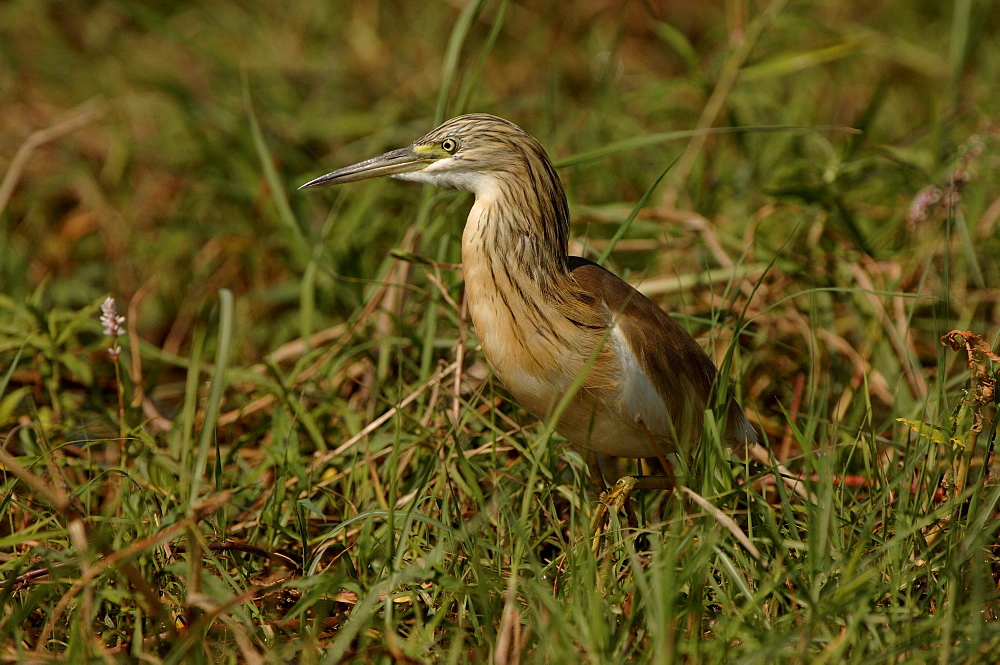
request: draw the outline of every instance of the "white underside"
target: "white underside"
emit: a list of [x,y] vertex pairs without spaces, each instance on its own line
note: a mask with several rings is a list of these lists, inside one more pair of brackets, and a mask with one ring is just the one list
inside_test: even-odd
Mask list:
[[633,422],[639,419],[654,436],[669,436],[671,432],[665,404],[659,394],[648,379],[645,372],[621,331],[616,326],[610,336],[610,341],[614,344],[616,356],[620,364],[622,377],[618,410],[629,420]]

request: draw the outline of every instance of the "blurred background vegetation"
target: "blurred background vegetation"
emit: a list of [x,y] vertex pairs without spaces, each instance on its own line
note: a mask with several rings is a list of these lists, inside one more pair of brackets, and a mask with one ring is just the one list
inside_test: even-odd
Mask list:
[[[471,18],[465,44],[449,53],[448,40],[464,6],[460,3],[352,2],[254,3],[11,2],[4,9],[1,153],[10,159],[31,134],[89,108],[91,121],[32,153],[4,211],[0,269],[5,293],[20,301],[43,283],[46,302],[77,307],[108,293],[127,300],[145,286],[137,324],[144,339],[183,348],[187,328],[222,286],[235,289],[242,321],[270,323],[250,326],[240,340],[241,358],[255,359],[297,333],[298,281],[318,240],[324,266],[316,291],[318,315],[326,321],[342,321],[355,306],[382,256],[413,222],[413,192],[401,185],[317,197],[294,192],[294,187],[322,171],[412,139],[435,124],[440,97],[448,116],[475,109],[509,117],[537,135],[557,159],[649,133],[695,128],[711,95],[733,67],[739,68],[711,125],[830,125],[861,128],[861,136],[836,131],[709,138],[683,182],[673,182],[664,200],[720,224],[742,224],[769,203],[807,227],[824,214],[831,233],[866,246],[874,259],[953,241],[939,216],[911,228],[903,223],[910,200],[926,185],[945,183],[970,138],[978,135],[991,148],[972,165],[977,183],[961,202],[967,220],[980,221],[995,182],[997,86],[996,11],[991,2],[965,3],[969,32],[955,36],[955,15],[964,3],[882,3],[867,8],[832,2],[779,3],[780,9],[739,3],[543,3],[487,4]],[[562,171],[573,205],[632,204],[685,145],[675,142],[622,152]],[[302,235],[290,232],[265,178],[252,132],[257,122]],[[982,273],[995,272],[996,233],[972,227]],[[654,275],[686,257],[666,246],[639,261]],[[355,224],[324,225],[332,201],[355,208]],[[456,55],[455,75],[443,82],[445,57]],[[809,267],[792,245],[782,260]],[[661,222],[658,237],[682,235],[673,225]],[[593,230],[584,219],[574,228],[579,237]],[[437,237],[421,240],[436,254]]]
[[[816,447],[869,443],[872,457],[830,468],[872,476],[871,459],[896,460],[911,429],[897,418],[952,430],[968,377],[964,355],[949,353],[938,340],[952,328],[970,329],[992,343],[1000,321],[1000,12],[992,1],[846,3],[830,0],[691,2],[391,1],[217,2],[9,0],[0,11],[0,421],[8,452],[42,467],[57,449],[66,487],[118,531],[107,542],[150,534],[146,519],[100,488],[121,454],[138,465],[122,472],[153,495],[164,524],[193,513],[181,485],[207,468],[194,452],[207,396],[196,389],[225,345],[230,368],[209,486],[234,492],[233,514],[216,515],[215,534],[291,553],[306,568],[322,537],[302,511],[336,521],[356,518],[414,492],[450,496],[433,482],[445,438],[465,452],[492,443],[491,472],[523,479],[522,459],[494,451],[533,450],[531,424],[489,379],[462,319],[459,238],[470,197],[401,183],[373,182],[318,192],[295,191],[311,177],[408,142],[452,115],[477,110],[507,117],[537,137],[558,163],[573,211],[573,252],[598,257],[660,173],[674,165],[611,253],[610,265],[673,313],[721,359],[729,348],[738,314],[744,315],[732,371],[743,399],[783,459]],[[8,580],[48,560],[35,547],[15,547],[36,524],[27,499],[7,497],[3,530]],[[105,353],[96,307],[110,293],[129,320],[120,379]],[[479,467],[460,472],[482,492],[462,486],[454,520],[483,512],[496,479]],[[550,497],[553,520],[535,528],[541,540],[583,532],[558,526],[582,499],[573,489]],[[6,589],[4,632],[34,646],[29,610]],[[468,346],[466,392],[450,396],[438,368]],[[343,472],[320,501],[309,454],[328,450],[323,462]],[[220,288],[235,294],[232,337],[218,336]],[[586,473],[557,447],[549,467],[561,483]],[[494,626],[474,654],[495,656],[499,618],[478,606],[468,611]],[[364,588],[367,561],[372,544],[357,546],[347,578]],[[420,397],[381,428],[363,428],[414,391]],[[271,525],[226,530],[266,504]],[[299,475],[300,504],[276,491],[286,474]],[[594,653],[623,658],[635,643],[609,641]],[[36,600],[44,607],[66,590],[54,580]],[[504,594],[510,561],[486,577]],[[740,132],[666,136],[664,132],[742,127]],[[68,548],[67,531],[57,528],[47,549]],[[343,442],[367,441],[361,464]],[[407,444],[412,457],[376,455]],[[407,657],[428,658],[426,647],[412,646]],[[480,419],[450,416],[459,404]],[[380,476],[392,489],[368,486]],[[864,495],[877,505],[890,495]]]

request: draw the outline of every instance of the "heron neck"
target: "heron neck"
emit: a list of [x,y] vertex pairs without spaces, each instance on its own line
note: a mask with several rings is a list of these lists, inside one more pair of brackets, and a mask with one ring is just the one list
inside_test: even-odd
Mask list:
[[480,264],[494,276],[502,273],[508,276],[518,290],[530,289],[543,296],[558,297],[561,281],[568,277],[568,206],[561,185],[550,165],[548,173],[555,180],[527,179],[535,187],[525,187],[518,184],[527,180],[509,173],[499,177],[496,186],[477,193],[476,201],[470,213],[463,235],[463,262],[468,270],[471,264]]

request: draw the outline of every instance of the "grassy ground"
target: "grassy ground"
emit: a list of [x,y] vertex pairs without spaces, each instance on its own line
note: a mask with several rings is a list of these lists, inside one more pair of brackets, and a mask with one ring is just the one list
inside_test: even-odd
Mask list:
[[[0,659],[4,662],[493,663],[975,663],[1000,661],[1000,489],[989,457],[995,434],[990,349],[1000,327],[1000,53],[996,2],[883,2],[658,3],[90,2],[19,1],[0,11],[0,434]],[[470,196],[384,181],[300,194],[294,187],[328,170],[407,142],[441,120],[469,109],[507,116],[536,135],[559,163],[574,213],[573,251],[608,262],[670,311],[729,369],[738,393],[776,455],[813,484],[815,505],[790,498],[705,435],[695,496],[641,496],[639,530],[613,528],[595,553],[585,535],[593,502],[583,461],[508,399],[485,367],[463,313],[458,239]],[[109,293],[126,319],[123,338],[103,336],[98,307]],[[626,229],[636,203],[671,162],[675,165]],[[664,134],[712,127],[747,128],[734,134]],[[956,351],[940,341],[953,328],[980,335],[955,338]]]

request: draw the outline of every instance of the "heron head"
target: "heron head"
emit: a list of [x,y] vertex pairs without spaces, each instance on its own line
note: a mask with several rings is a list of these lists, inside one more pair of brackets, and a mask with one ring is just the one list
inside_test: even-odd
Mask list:
[[501,118],[486,114],[468,114],[451,119],[406,146],[337,170],[306,183],[299,189],[351,182],[381,176],[464,189],[482,195],[496,185],[497,178],[503,174],[512,174],[524,169],[531,159],[540,160],[551,168],[545,152],[535,139],[515,125]]

